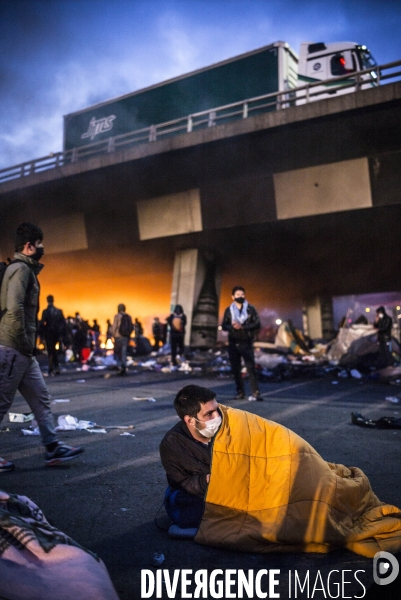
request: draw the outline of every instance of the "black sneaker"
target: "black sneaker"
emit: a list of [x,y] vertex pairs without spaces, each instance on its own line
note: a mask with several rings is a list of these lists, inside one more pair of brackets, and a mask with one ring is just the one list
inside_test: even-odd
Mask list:
[[245,395],[244,391],[239,391],[234,398],[236,400],[241,400],[245,399]]
[[79,455],[84,451],[84,447],[73,447],[60,443],[53,452],[46,452],[46,466],[56,466],[64,462],[75,458]]
[[11,462],[4,459],[0,457],[0,473],[3,472],[11,471],[15,469],[15,465]]

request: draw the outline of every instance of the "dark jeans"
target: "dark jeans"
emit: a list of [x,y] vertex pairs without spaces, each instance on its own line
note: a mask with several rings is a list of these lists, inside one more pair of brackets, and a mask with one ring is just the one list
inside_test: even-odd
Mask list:
[[44,446],[57,441],[57,435],[55,431],[53,417],[50,406],[51,399],[48,391],[39,365],[35,357],[29,357],[21,354],[12,348],[0,345],[0,423],[7,412],[11,407],[13,400],[18,389],[32,411],[38,424]]
[[172,522],[182,528],[190,528],[199,527],[203,515],[205,503],[203,500],[196,496],[189,493],[182,489],[174,490],[170,487],[167,487],[165,494],[164,503],[165,509]]
[[228,350],[229,358],[236,385],[237,393],[244,392],[244,384],[241,372],[241,358],[243,358],[249,377],[249,381],[252,394],[258,391],[258,383],[255,368],[254,354],[252,342],[241,342],[235,343],[231,341],[229,343]]
[[184,334],[171,334],[170,338],[171,346],[171,352],[172,360],[173,364],[176,364],[176,358],[177,354],[183,355],[184,353]]
[[127,355],[127,350],[129,338],[127,337],[119,337],[115,338],[114,345],[114,355],[115,359],[123,371],[126,369]]
[[48,356],[49,373],[59,370],[58,350],[56,349],[56,345],[59,341],[58,336],[53,336],[50,334],[45,334],[45,343]]

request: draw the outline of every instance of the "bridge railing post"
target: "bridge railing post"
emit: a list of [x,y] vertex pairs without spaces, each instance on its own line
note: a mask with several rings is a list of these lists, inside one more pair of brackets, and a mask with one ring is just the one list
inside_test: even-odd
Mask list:
[[246,102],[244,102],[243,107],[243,119],[248,118],[248,103]]
[[22,168],[22,176],[28,176],[32,173],[34,173],[34,163],[33,161],[29,163],[25,163]]
[[157,136],[156,127],[155,125],[151,125],[149,129],[149,142],[157,141],[156,140]]
[[78,150],[77,148],[73,148],[71,158],[71,163],[76,163],[78,160]]
[[107,152],[109,153],[113,153],[115,150],[115,142],[114,137],[110,137],[108,140],[107,148]]
[[188,115],[187,126],[187,131],[188,133],[192,132],[193,128],[193,120],[191,114],[189,117]]

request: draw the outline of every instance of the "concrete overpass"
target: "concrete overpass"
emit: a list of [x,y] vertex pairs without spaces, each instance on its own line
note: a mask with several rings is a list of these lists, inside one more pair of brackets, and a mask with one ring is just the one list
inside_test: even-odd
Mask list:
[[60,306],[81,311],[85,318],[112,316],[118,302],[126,302],[128,311],[149,323],[152,316],[167,316],[170,304],[182,303],[192,324],[186,340],[196,344],[209,343],[215,329],[220,296],[220,311],[229,303],[232,284],[245,285],[250,300],[261,311],[273,307],[285,317],[296,307],[305,306],[305,324],[311,337],[329,335],[333,327],[330,303],[331,296],[399,290],[401,215],[401,119],[401,81],[370,89],[268,113],[87,158],[5,182],[0,185],[0,246],[3,259],[12,253],[11,232],[21,220],[36,221],[45,231],[46,267],[41,278],[44,293],[53,293]]

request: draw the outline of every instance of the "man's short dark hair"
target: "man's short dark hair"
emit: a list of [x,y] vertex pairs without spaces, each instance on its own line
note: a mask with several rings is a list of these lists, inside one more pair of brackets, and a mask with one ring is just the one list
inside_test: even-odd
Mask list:
[[47,298],[47,302],[49,303],[53,303],[54,301],[54,296],[52,295],[48,295]]
[[31,223],[25,222],[18,226],[14,236],[15,240],[15,251],[20,252],[22,251],[26,243],[36,244],[34,243],[39,240],[43,241],[43,233],[41,229],[36,225]]
[[234,296],[236,291],[243,291],[245,294],[245,290],[244,287],[240,286],[234,286],[232,290],[232,296]]
[[187,415],[193,417],[197,417],[197,415],[201,409],[201,405],[215,399],[216,393],[209,389],[201,386],[193,385],[187,385],[178,392],[174,401],[174,407],[181,420]]

